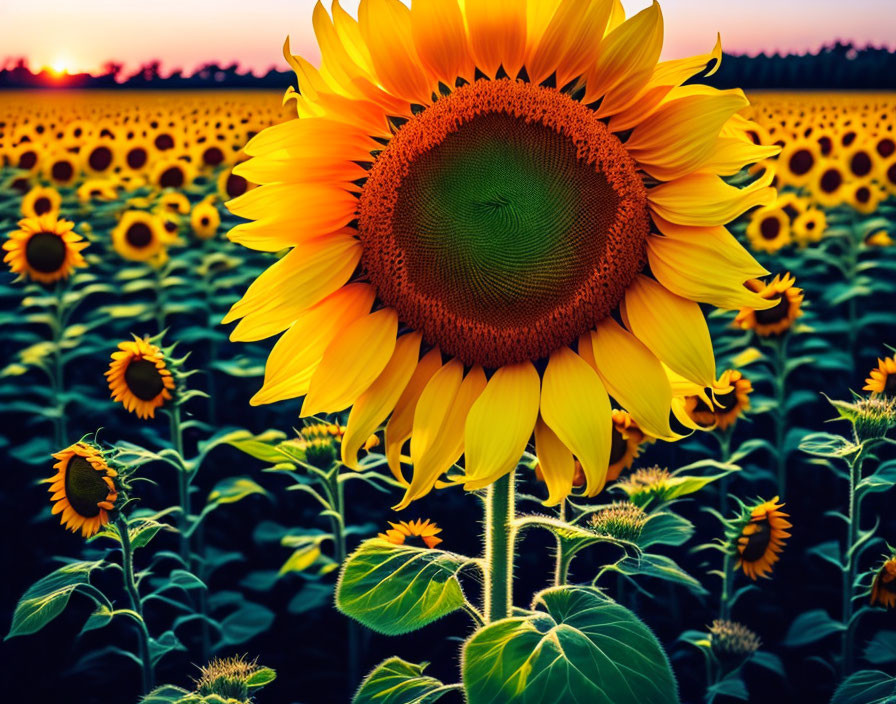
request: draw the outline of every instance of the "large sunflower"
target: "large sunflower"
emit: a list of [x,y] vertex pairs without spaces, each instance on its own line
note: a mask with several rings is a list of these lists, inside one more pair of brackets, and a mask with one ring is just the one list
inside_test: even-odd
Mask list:
[[74,223],[66,220],[59,220],[53,215],[44,215],[39,217],[22,219],[18,223],[20,229],[10,233],[2,248],[7,251],[4,259],[13,273],[26,275],[32,280],[43,283],[52,283],[70,276],[75,268],[87,266],[81,251],[89,245],[80,235],[73,230]]
[[61,523],[74,532],[80,529],[83,537],[90,537],[110,521],[109,512],[114,510],[118,495],[118,488],[115,482],[118,473],[108,465],[99,448],[83,440],[53,455],[59,461],[53,466],[58,472],[49,479],[53,514],[62,513]]
[[112,354],[112,360],[106,374],[113,401],[120,401],[127,410],[136,413],[139,418],[153,418],[157,409],[172,399],[172,393],[176,385],[172,372],[162,351],[148,340],[136,337],[131,341],[124,341],[118,345],[118,350]]
[[[254,282],[223,322],[240,319],[233,340],[256,340],[286,331],[272,351],[256,404],[305,395],[302,416],[352,408],[342,449],[345,464],[357,467],[357,449],[386,417],[385,450],[391,469],[407,486],[401,507],[424,495],[465,454],[464,472],[452,480],[472,490],[486,486],[515,467],[534,432],[539,464],[563,498],[571,490],[577,456],[593,497],[605,484],[612,442],[610,394],[650,436],[671,439],[669,412],[672,394],[662,363],[704,388],[716,380],[711,341],[698,301],[729,308],[774,306],[742,285],[763,270],[722,226],[743,212],[775,200],[766,176],[740,191],[720,178],[779,150],[754,145],[747,133],[753,124],[737,114],[747,103],[742,92],[684,83],[720,60],[720,45],[704,56],[658,63],[664,27],[657,3],[627,20],[618,0],[558,0],[533,3],[484,0],[430,0],[407,7],[397,0],[362,0],[357,22],[334,1],[331,17],[319,3],[312,18],[323,56],[320,69],[285,51],[298,79],[298,91],[290,91],[300,118],[266,129],[245,146],[251,158],[233,171],[260,186],[229,202],[232,213],[252,221],[233,228],[230,239],[264,252],[292,249]],[[413,477],[406,481],[399,466],[403,446],[409,438]]]

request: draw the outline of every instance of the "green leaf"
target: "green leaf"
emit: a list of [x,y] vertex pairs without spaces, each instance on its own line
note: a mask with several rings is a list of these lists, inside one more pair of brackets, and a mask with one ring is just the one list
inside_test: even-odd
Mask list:
[[184,689],[171,685],[163,685],[153,690],[142,699],[140,700],[140,704],[176,704],[182,699],[192,693]]
[[749,694],[745,684],[738,674],[731,674],[720,681],[708,687],[707,692],[712,695],[710,702],[717,696],[723,696],[745,701],[749,700]]
[[267,495],[267,491],[253,480],[247,477],[231,477],[218,482],[208,496],[208,504],[224,504],[235,503],[251,495],[256,494]]
[[331,583],[308,581],[302,587],[289,602],[287,608],[290,613],[297,614],[305,613],[321,607],[325,604],[332,603],[334,587]]
[[66,607],[73,592],[77,589],[89,584],[89,578],[92,571],[102,566],[103,560],[91,562],[82,561],[67,564],[34,583],[24,594],[17,605],[13,616],[11,628],[6,638],[35,633],[60,614]]
[[173,632],[169,630],[161,634],[157,639],[151,638],[149,642],[149,651],[150,659],[153,665],[157,664],[167,653],[175,651],[186,651],[186,647],[182,644]]
[[87,620],[82,628],[81,633],[105,627],[112,621],[115,612],[105,604],[100,604]]
[[880,665],[896,661],[896,631],[888,630],[884,630],[875,634],[864,650],[863,657],[869,662],[876,665]]
[[525,616],[502,619],[480,629],[464,646],[462,673],[468,704],[492,704],[498,702],[512,702],[516,704],[568,704],[575,701],[593,704],[673,704],[679,701],[674,677],[667,658],[655,636],[632,612],[610,600],[594,587],[567,587],[549,588],[535,596],[533,612]]
[[837,689],[832,698],[830,704],[891,704],[896,693],[896,679],[879,670],[863,670],[854,673],[844,680]]
[[415,664],[405,661],[398,657],[391,657],[381,663],[365,677],[359,689],[352,700],[352,704],[430,704],[452,689],[434,678],[422,674],[428,663]]
[[265,607],[251,602],[244,602],[240,609],[229,615],[221,621],[221,641],[216,649],[225,645],[237,645],[245,642],[265,631],[272,625],[275,616],[273,612]]
[[319,542],[298,547],[278,571],[280,576],[291,572],[303,572],[311,567],[322,557],[322,553]]
[[781,658],[774,654],[766,651],[759,650],[753,653],[749,661],[754,664],[771,671],[786,679],[787,675]]
[[284,461],[284,456],[276,449],[275,445],[287,437],[282,431],[270,430],[256,436],[244,430],[232,432],[230,438],[222,438],[221,442],[228,444],[257,459],[274,464]]
[[364,542],[346,561],[337,585],[336,604],[339,610],[375,631],[389,635],[398,635],[418,629],[462,607],[464,598],[456,575],[468,560],[462,556],[438,550],[395,545],[385,540],[374,538]]
[[822,609],[815,609],[800,614],[791,625],[785,638],[784,644],[791,647],[796,647],[813,643],[833,634],[844,630],[844,625],[830,617],[827,612]]
[[261,667],[252,674],[246,681],[246,685],[251,689],[262,687],[274,681],[276,677],[276,673],[272,668],[266,667]]
[[826,457],[837,457],[842,458],[853,454],[860,448],[842,436],[821,432],[809,434],[803,438],[799,445],[799,449],[811,455]]
[[170,574],[168,580],[168,584],[179,587],[185,590],[200,589],[205,589],[207,588],[204,582],[192,573],[186,570],[180,569],[174,569]]
[[638,547],[645,548],[655,544],[663,544],[677,546],[681,545],[688,541],[695,531],[694,523],[674,513],[664,511],[650,514],[637,541]]
[[131,525],[128,530],[132,548],[135,549],[145,547],[156,535],[162,529],[173,531],[172,527],[151,519],[144,519],[139,521],[136,525]]
[[628,577],[641,576],[651,577],[683,585],[695,594],[700,595],[708,594],[698,580],[684,571],[670,557],[651,553],[643,553],[638,556],[626,557],[613,565],[609,565],[604,569],[616,571]]

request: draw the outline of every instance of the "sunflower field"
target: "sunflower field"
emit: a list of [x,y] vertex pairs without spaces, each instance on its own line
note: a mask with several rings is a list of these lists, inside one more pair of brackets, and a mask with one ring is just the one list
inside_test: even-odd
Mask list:
[[866,704],[896,701],[896,525],[888,510],[896,479],[896,265],[896,94],[748,92],[707,85],[722,59],[720,42],[699,56],[661,61],[664,19],[658,3],[628,18],[617,0],[514,3],[368,0],[355,18],[335,3],[310,17],[322,52],[319,66],[283,47],[296,82],[283,90],[0,92],[0,231],[3,247],[0,409],[4,463],[4,689],[10,701],[116,704],[433,704],[695,704],[796,701]]

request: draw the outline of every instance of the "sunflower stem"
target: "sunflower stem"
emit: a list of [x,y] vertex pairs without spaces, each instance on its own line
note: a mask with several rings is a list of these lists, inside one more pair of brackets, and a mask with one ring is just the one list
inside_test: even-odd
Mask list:
[[484,615],[488,623],[511,616],[512,607],[513,557],[515,530],[513,521],[515,516],[515,471],[511,471],[497,480],[488,487],[485,506],[485,548],[486,580],[484,592]]
[[785,391],[786,337],[772,340],[772,345],[774,349],[774,369],[773,380],[775,399],[775,407],[773,411],[775,420],[775,434],[778,492],[781,497],[785,497],[787,485],[787,454],[785,446],[787,413],[785,409],[786,400]]
[[[724,464],[728,464],[731,456],[731,442],[733,429],[733,425],[715,434],[719,443],[720,451],[720,462]],[[727,473],[719,479],[719,506],[721,515],[726,515],[728,508],[730,475]]]
[[[336,463],[327,475],[327,481],[328,495],[332,502],[332,508],[338,516],[330,515],[335,551],[336,562],[341,568],[347,557],[347,543],[345,529],[345,507],[343,483],[339,481],[340,464]],[[347,646],[348,650],[347,679],[350,694],[354,692],[359,680],[360,665],[359,642],[359,634],[356,624],[352,619],[347,619]]]
[[730,620],[730,601],[731,565],[732,554],[730,549],[726,549],[723,560],[721,572],[722,585],[721,585],[719,619],[723,620]]
[[[190,569],[190,552],[189,521],[191,516],[189,490],[190,478],[186,469],[180,467],[177,472],[179,504],[181,508],[178,519],[180,534],[180,555],[187,569]],[[180,406],[175,403],[169,412],[170,440],[173,448],[180,458],[184,460],[183,437],[181,423]]]
[[142,603],[138,591],[134,573],[133,556],[133,550],[130,539],[127,519],[119,512],[116,522],[122,546],[122,571],[124,584],[130,603],[131,609],[139,616],[139,620],[135,620],[138,632],[139,657],[142,664],[142,693],[147,693],[152,689],[154,681],[154,673],[149,648],[150,637],[143,613]]
[[861,476],[862,465],[864,460],[861,449],[858,454],[849,461],[849,492],[848,515],[848,531],[844,559],[843,574],[842,619],[843,626],[841,648],[841,666],[842,674],[845,678],[852,672],[853,650],[853,632],[852,623],[854,595],[853,591],[856,575],[856,564],[854,547],[858,539],[860,521],[859,508],[856,489]]

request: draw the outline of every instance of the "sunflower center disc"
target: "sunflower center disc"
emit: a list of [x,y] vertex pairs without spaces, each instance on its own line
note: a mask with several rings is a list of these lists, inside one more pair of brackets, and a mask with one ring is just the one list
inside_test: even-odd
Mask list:
[[359,220],[364,265],[382,300],[396,309],[402,321],[424,334],[425,340],[467,363],[492,367],[545,357],[590,329],[616,307],[634,276],[643,268],[649,223],[645,188],[625,147],[588,108],[555,90],[520,82],[482,80],[462,87],[407,122],[378,157],[361,194]]
[[100,510],[97,504],[105,500],[109,493],[109,489],[103,479],[103,474],[95,469],[85,458],[76,455],[71,458],[66,468],[65,477],[65,495],[73,510],[78,514],[85,517],[93,517],[98,515]]
[[125,237],[128,243],[135,248],[143,248],[150,244],[152,240],[152,232],[146,224],[138,222],[130,226],[126,232]]
[[747,537],[747,543],[741,554],[742,559],[747,562],[754,562],[760,559],[764,554],[771,540],[771,527],[767,518],[766,518],[751,524],[756,527],[754,532]]
[[163,390],[164,384],[156,364],[148,360],[140,359],[131,361],[126,368],[124,378],[129,390],[137,397],[144,401],[152,400]]
[[65,260],[66,252],[66,245],[62,238],[55,234],[47,232],[39,232],[30,237],[25,248],[25,257],[30,267],[41,273],[52,273],[58,271]]

